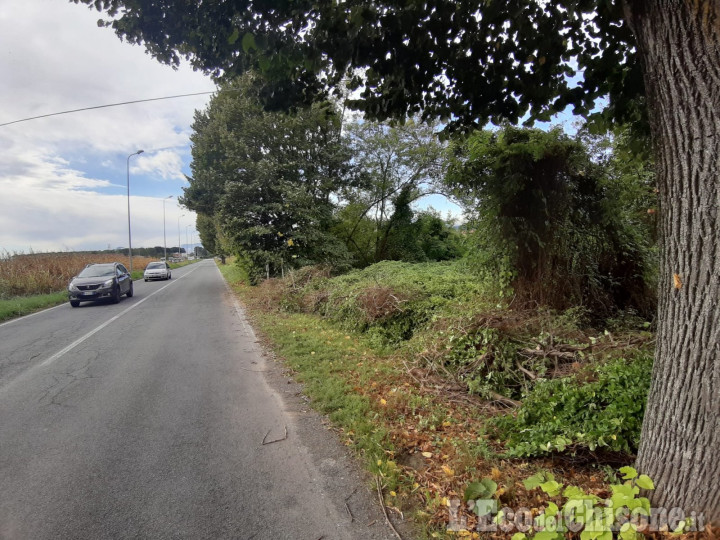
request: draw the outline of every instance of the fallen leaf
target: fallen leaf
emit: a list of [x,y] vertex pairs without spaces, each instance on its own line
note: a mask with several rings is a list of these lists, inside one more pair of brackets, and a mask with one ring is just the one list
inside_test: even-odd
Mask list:
[[430,452],[422,452],[422,455],[426,458],[432,458],[433,454]]
[[451,477],[455,475],[455,473],[453,469],[445,465],[444,464],[441,468],[447,476]]
[[673,275],[674,287],[679,290],[682,286],[681,276],[679,274],[675,273]]

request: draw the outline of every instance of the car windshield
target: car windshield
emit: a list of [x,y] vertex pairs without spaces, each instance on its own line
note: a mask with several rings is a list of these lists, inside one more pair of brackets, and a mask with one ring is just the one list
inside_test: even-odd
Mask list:
[[164,263],[160,263],[156,262],[154,263],[149,263],[146,268],[147,269],[161,269],[165,268],[165,264]]
[[111,264],[101,264],[99,265],[94,265],[87,267],[80,272],[77,277],[86,278],[100,277],[111,276],[115,275],[115,267]]

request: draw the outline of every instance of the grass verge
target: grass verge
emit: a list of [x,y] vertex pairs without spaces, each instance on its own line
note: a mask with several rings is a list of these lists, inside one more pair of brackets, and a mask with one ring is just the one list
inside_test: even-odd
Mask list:
[[[315,408],[330,418],[345,444],[354,450],[371,473],[380,479],[386,505],[394,515],[410,515],[421,527],[420,535],[428,538],[439,533],[438,518],[444,514],[448,494],[456,493],[460,485],[472,476],[491,471],[484,461],[479,471],[476,460],[492,458],[493,452],[485,437],[482,422],[471,410],[472,403],[460,394],[455,396],[457,402],[451,403],[412,377],[391,350],[378,346],[377,339],[345,329],[315,316],[268,309],[267,298],[261,289],[248,286],[247,276],[232,261],[219,267],[226,280],[244,303],[259,334],[293,372],[294,377],[304,384],[306,393]],[[455,469],[464,471],[462,477],[455,473]]]
[[67,301],[67,293],[63,291],[61,292],[37,295],[0,300],[0,322],[30,314],[37,311],[61,304]]

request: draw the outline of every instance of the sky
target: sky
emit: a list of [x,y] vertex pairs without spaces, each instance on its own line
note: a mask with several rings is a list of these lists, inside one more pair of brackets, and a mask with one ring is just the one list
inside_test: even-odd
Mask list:
[[[0,254],[108,249],[128,246],[128,155],[132,247],[172,246],[199,243],[194,213],[179,207],[177,200],[187,185],[191,156],[190,137],[194,111],[206,108],[212,94],[147,102],[66,114],[0,126]],[[122,42],[111,29],[96,26],[102,14],[87,7],[62,0],[0,0],[0,124],[42,115],[108,104],[217,90],[212,79],[184,64],[177,71],[152,59],[142,47]],[[421,207],[432,206],[446,216],[460,217],[460,209],[438,195],[421,200]],[[142,148],[143,154],[130,156]]]
[[[134,104],[50,117],[0,127],[0,253],[89,250],[128,247],[128,213],[127,170],[128,156],[141,149],[144,153],[130,157],[130,210],[133,247],[163,246],[165,225],[167,247],[182,244],[199,242],[194,213],[178,207],[177,196],[182,196],[191,159],[189,138],[195,109],[205,109],[211,94]],[[183,94],[216,91],[212,79],[184,65],[176,71],[152,59],[141,47],[122,42],[110,28],[98,28],[99,12],[62,0],[0,0],[0,124],[30,117],[86,107]]]

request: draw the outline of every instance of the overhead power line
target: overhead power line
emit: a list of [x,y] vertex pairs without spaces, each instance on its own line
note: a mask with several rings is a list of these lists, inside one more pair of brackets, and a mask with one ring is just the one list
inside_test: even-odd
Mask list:
[[144,99],[130,101],[103,105],[82,108],[47,114],[20,119],[0,124],[0,127],[42,118],[91,110],[118,106],[139,103],[171,99],[194,96],[211,94],[215,91],[208,91],[206,92],[202,92],[178,95]]

